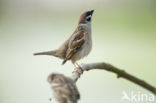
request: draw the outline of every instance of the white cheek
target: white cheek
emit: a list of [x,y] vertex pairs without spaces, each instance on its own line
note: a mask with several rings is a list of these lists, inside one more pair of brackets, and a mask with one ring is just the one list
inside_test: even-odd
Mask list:
[[93,17],[90,15],[86,17],[87,19]]

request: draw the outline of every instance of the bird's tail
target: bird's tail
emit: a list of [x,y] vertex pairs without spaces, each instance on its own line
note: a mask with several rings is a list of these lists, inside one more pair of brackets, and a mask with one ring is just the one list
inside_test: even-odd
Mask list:
[[57,57],[58,57],[58,56],[56,52],[58,51],[55,50],[53,51],[48,51],[36,53],[33,54],[36,55],[51,55]]

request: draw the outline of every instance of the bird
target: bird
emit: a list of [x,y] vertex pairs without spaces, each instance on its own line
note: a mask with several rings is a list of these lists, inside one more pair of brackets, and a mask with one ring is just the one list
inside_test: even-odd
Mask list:
[[56,73],[51,73],[48,77],[48,82],[50,85],[52,92],[52,98],[49,100],[54,101],[58,103],[78,103],[76,102],[80,99],[80,95],[76,85],[73,79],[62,74]]
[[74,64],[75,67],[81,68],[81,66],[76,62],[79,60],[85,57],[89,54],[92,49],[92,32],[91,25],[92,19],[92,15],[94,11],[95,10],[91,10],[87,11],[81,14],[80,18],[78,22],[78,25],[76,29],[72,34],[58,49],[49,51],[42,52],[36,53],[33,54],[36,55],[48,55],[57,57],[61,59],[63,59],[62,65],[63,65],[69,60],[71,60],[72,64]]

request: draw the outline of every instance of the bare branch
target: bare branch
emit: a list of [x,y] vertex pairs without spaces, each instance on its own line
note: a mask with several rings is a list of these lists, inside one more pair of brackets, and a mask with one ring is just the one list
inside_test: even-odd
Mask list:
[[96,69],[104,70],[115,73],[116,75],[117,73],[117,78],[120,78],[121,77],[130,81],[136,84],[137,84],[142,87],[150,91],[156,95],[156,89],[155,87],[140,79],[126,72],[125,71],[115,67],[110,64],[106,63],[91,63],[89,64],[85,64],[81,65],[81,68],[76,68],[74,72],[73,70],[73,75],[72,77],[75,81],[75,83],[78,79],[83,73],[83,71],[86,71]]

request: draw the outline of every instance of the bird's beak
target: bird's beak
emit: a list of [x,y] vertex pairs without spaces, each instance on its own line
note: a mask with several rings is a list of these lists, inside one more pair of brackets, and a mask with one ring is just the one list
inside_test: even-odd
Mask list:
[[95,10],[91,10],[90,13],[90,15],[92,15],[94,11]]

